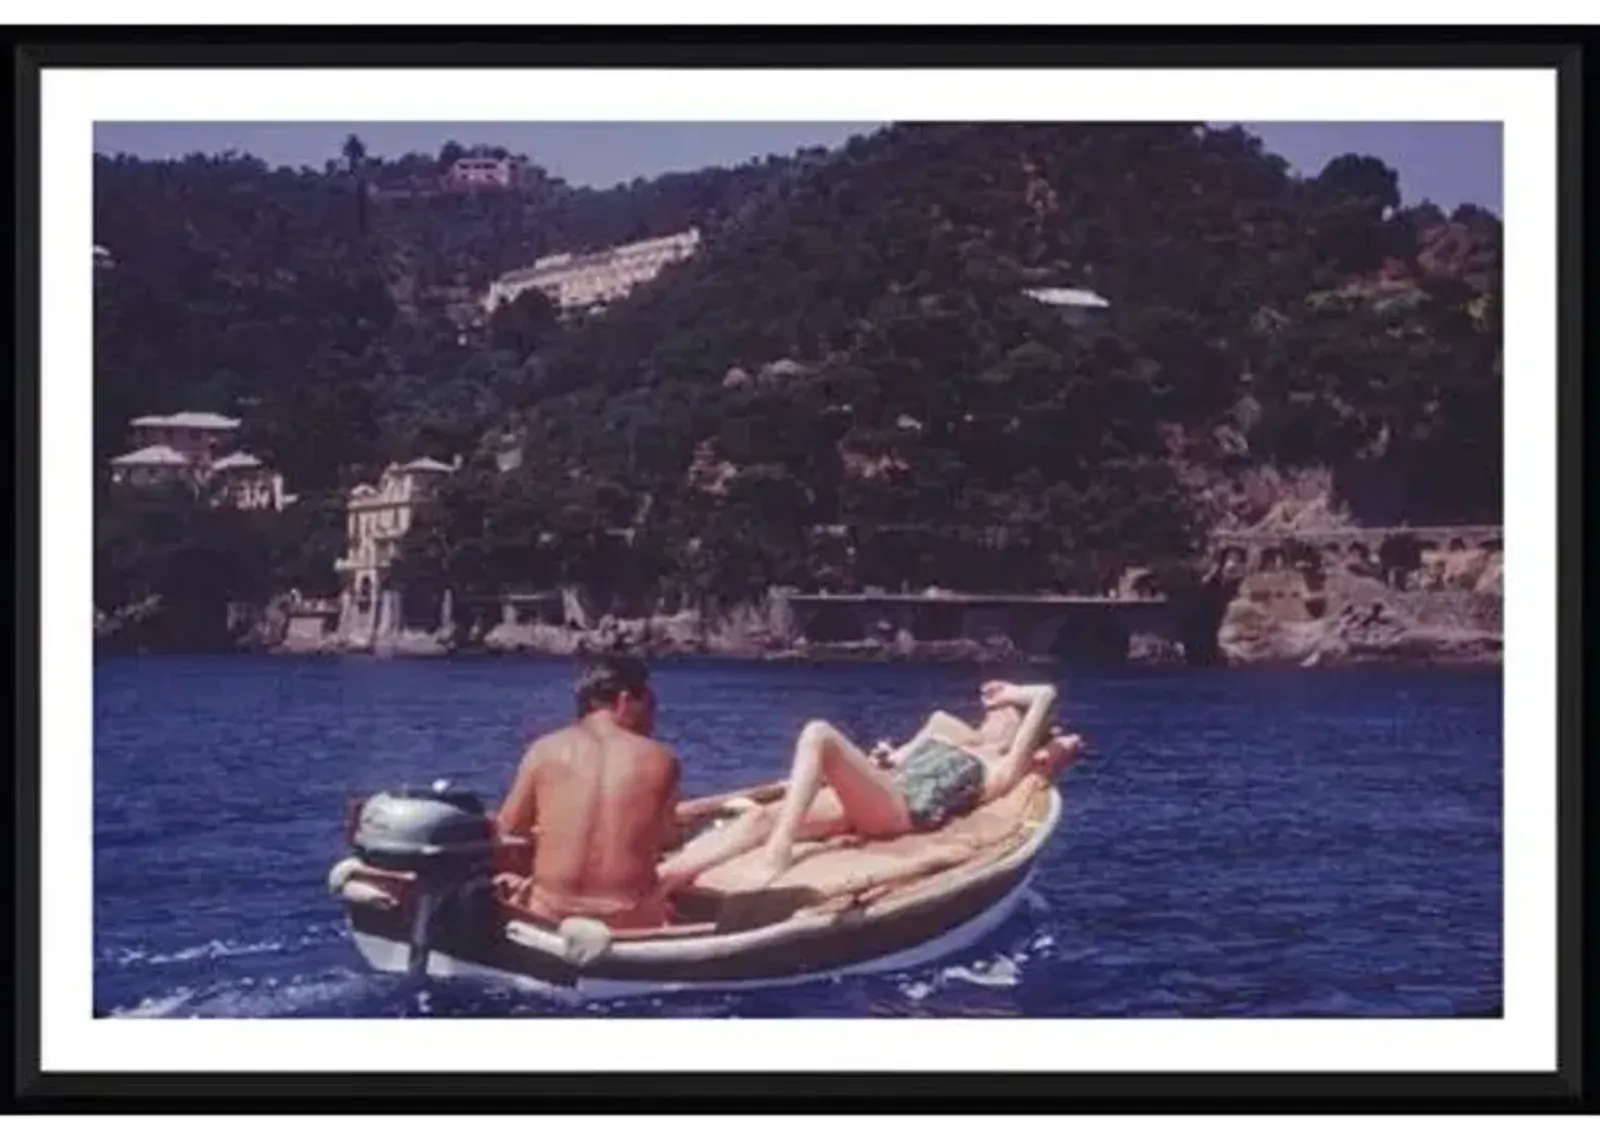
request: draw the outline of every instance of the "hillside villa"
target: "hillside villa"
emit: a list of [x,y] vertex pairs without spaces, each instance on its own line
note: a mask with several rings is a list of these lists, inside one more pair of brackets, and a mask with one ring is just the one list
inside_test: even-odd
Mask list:
[[285,491],[283,476],[254,455],[238,450],[228,451],[242,425],[238,419],[208,412],[187,411],[169,415],[145,415],[130,421],[134,450],[110,460],[112,483],[145,488],[183,481],[198,491],[208,491],[213,505],[229,504],[242,510],[281,510],[296,499]]
[[496,158],[485,156],[467,156],[456,160],[445,173],[443,183],[446,189],[464,190],[485,189],[513,189],[523,181],[524,163],[516,158]]
[[655,278],[666,266],[690,258],[699,248],[700,234],[696,228],[678,233],[589,253],[557,253],[537,260],[532,265],[504,275],[491,284],[483,300],[484,309],[491,313],[532,289],[542,290],[563,313],[595,310],[625,296],[641,284]]

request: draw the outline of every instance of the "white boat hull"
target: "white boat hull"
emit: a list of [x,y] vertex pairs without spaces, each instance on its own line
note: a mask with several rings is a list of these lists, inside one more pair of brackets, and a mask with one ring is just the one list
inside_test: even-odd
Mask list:
[[[570,984],[558,984],[452,956],[437,949],[429,950],[424,971],[427,978],[480,980],[572,1003],[689,993],[726,993],[787,987],[846,976],[873,975],[906,971],[950,958],[988,937],[1010,919],[1029,897],[1029,876],[1022,879],[1000,898],[972,917],[921,943],[874,958],[819,971],[781,977],[693,981],[671,980],[624,980],[581,976]],[[411,952],[407,943],[351,927],[352,938],[361,956],[373,969],[390,974],[407,974]]]

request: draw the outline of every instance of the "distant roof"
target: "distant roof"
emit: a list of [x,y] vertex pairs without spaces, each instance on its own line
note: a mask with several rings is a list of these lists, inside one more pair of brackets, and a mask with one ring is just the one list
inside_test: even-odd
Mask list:
[[237,429],[241,423],[238,419],[209,412],[185,411],[169,415],[149,415],[136,418],[130,423],[135,427],[166,427],[222,430]]
[[211,466],[214,471],[264,467],[264,462],[250,453],[237,451],[219,459]]
[[1108,300],[1091,290],[1075,288],[1034,288],[1023,291],[1029,296],[1046,305],[1086,308],[1106,308],[1111,304]]
[[110,463],[115,466],[158,465],[167,465],[188,467],[192,462],[181,453],[166,445],[157,444],[145,447],[113,459]]
[[433,459],[429,457],[420,457],[399,466],[399,470],[405,472],[415,472],[419,471],[441,473],[448,473],[456,471],[452,466]]
[[768,375],[779,376],[792,376],[804,374],[810,371],[805,366],[790,358],[782,358],[769,362],[763,366],[761,372]]

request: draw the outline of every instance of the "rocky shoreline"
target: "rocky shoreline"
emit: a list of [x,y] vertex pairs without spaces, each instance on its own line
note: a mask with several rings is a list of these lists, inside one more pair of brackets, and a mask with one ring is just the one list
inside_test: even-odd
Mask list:
[[[247,623],[234,623],[219,644],[163,646],[160,602],[147,600],[112,615],[96,614],[96,646],[108,651],[226,650],[247,653],[425,658],[568,658],[616,650],[630,650],[656,661],[697,658],[791,662],[886,662],[999,666],[1057,662],[1054,656],[1031,655],[1004,638],[915,640],[904,631],[847,642],[815,643],[772,629],[759,608],[745,608],[707,619],[691,611],[639,619],[604,616],[589,626],[542,622],[500,623],[483,630],[402,631],[374,640],[351,642],[330,633],[297,631],[283,602],[275,601]],[[1320,669],[1378,664],[1449,668],[1498,666],[1503,658],[1498,561],[1491,567],[1477,567],[1432,590],[1399,590],[1371,576],[1280,571],[1258,573],[1240,578],[1216,620],[1216,651],[1204,660],[1227,666]],[[1155,633],[1135,632],[1129,640],[1125,664],[1155,667],[1182,665],[1194,659],[1178,641]]]
[[1372,574],[1291,570],[1260,572],[1241,580],[1220,621],[1217,640],[1222,660],[1233,665],[1274,665],[1311,668],[1341,665],[1402,664],[1417,666],[1489,666],[1503,663],[1502,562],[1499,553],[1474,553],[1444,558],[1428,569],[1427,585],[1398,587]]

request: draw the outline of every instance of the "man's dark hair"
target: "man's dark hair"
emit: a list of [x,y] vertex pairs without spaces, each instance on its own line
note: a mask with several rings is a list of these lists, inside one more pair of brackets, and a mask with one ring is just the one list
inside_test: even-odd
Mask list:
[[650,678],[648,669],[642,660],[633,655],[609,655],[584,669],[575,687],[575,695],[578,717],[582,717],[601,707],[611,707],[623,694],[640,697],[648,690]]

